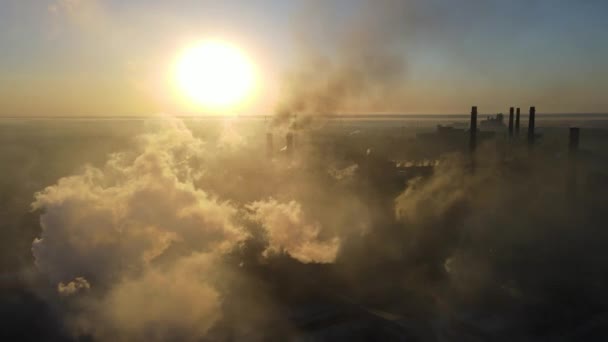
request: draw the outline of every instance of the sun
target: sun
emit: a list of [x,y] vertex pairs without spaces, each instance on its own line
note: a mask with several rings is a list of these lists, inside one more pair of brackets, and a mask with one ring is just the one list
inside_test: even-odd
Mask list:
[[185,50],[178,59],[175,68],[175,79],[180,92],[187,97],[196,105],[210,109],[224,109],[237,106],[250,96],[254,87],[254,69],[253,65],[243,52],[234,46],[220,41],[203,41]]

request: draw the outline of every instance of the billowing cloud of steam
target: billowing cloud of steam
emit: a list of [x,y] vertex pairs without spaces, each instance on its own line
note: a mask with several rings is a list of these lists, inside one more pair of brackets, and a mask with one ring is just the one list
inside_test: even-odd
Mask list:
[[[115,285],[102,301],[93,305],[88,313],[95,318],[95,322],[100,323],[102,329],[110,327],[110,331],[96,331],[96,334],[105,337],[111,336],[118,339],[133,338],[142,338],[148,340],[165,340],[169,339],[188,340],[195,340],[203,336],[222,317],[220,292],[212,285],[217,266],[212,265],[217,262],[212,254],[200,253],[178,259],[166,267],[149,269],[139,277],[124,280]],[[92,327],[97,330],[101,327]]]
[[[32,246],[37,266],[55,282],[59,284],[59,293],[72,294],[83,288],[107,292],[88,315],[78,320],[81,329],[94,328],[93,334],[141,337],[146,335],[154,321],[169,322],[170,330],[157,332],[162,340],[184,330],[181,324],[196,327],[193,337],[202,335],[218,317],[219,295],[209,283],[209,262],[200,260],[218,257],[232,249],[246,238],[247,234],[235,220],[237,209],[229,203],[221,202],[193,185],[194,173],[187,162],[202,144],[190,132],[176,121],[161,132],[139,137],[135,152],[112,155],[102,170],[88,166],[82,174],[64,178],[54,185],[37,194],[33,206],[44,210],[41,217],[42,235]],[[178,312],[193,299],[199,302],[185,320]],[[163,257],[171,246],[178,246],[175,255]]]
[[[102,168],[88,166],[79,174],[60,179],[57,183],[36,194],[33,207],[42,211],[41,219],[42,235],[33,242],[32,249],[37,267],[57,286],[58,293],[80,301],[80,307],[67,321],[77,334],[92,335],[102,339],[126,339],[164,340],[176,338],[190,340],[200,338],[221,318],[222,292],[216,285],[223,271],[223,257],[239,248],[251,235],[244,222],[260,226],[267,244],[263,257],[285,252],[303,263],[327,263],[335,260],[341,240],[334,236],[325,237],[320,223],[306,216],[301,205],[295,201],[280,203],[275,200],[257,201],[250,204],[224,201],[196,185],[214,183],[218,186],[224,184],[215,177],[226,165],[223,158],[241,158],[230,141],[235,141],[232,130],[218,139],[218,151],[227,154],[220,158],[179,121],[163,120],[153,132],[137,137],[133,149],[111,155]],[[227,173],[225,181],[234,175]]]
[[[593,185],[578,193],[580,206],[573,206],[566,187],[566,160],[545,159],[529,150],[512,152],[512,161],[504,164],[494,144],[479,146],[477,168],[471,169],[468,157],[457,155],[444,157],[428,177],[412,179],[406,184],[391,181],[392,172],[384,167],[390,187],[385,187],[383,177],[368,177],[373,161],[361,169],[351,160],[327,165],[304,155],[271,160],[261,157],[234,127],[226,127],[216,140],[199,140],[179,121],[159,120],[149,133],[137,137],[132,147],[111,156],[102,167],[86,167],[82,172],[62,179],[36,195],[34,207],[41,210],[42,235],[32,245],[37,267],[51,280],[71,331],[78,336],[92,336],[101,340],[196,340],[223,327],[258,316],[259,301],[243,305],[244,292],[257,300],[260,288],[252,285],[270,277],[272,295],[284,289],[286,280],[319,275],[319,292],[338,292],[350,301],[401,313],[411,309],[452,319],[462,312],[484,312],[484,299],[499,306],[502,322],[529,324],[535,317],[508,317],[511,308],[546,307],[550,316],[565,311],[555,307],[566,296],[581,298],[589,303],[606,302],[602,286],[581,287],[581,278],[588,284],[602,284],[606,277],[597,273],[606,263],[596,258],[605,249],[606,233],[598,213],[605,212],[602,188]],[[298,266],[322,271],[297,273]],[[254,282],[244,280],[254,272]],[[285,264],[282,255],[294,259]],[[250,332],[254,322],[242,330]]]
[[[138,271],[163,253],[172,242],[198,242],[194,251],[201,252],[226,250],[245,238],[246,234],[232,220],[237,210],[229,204],[220,202],[192,185],[192,170],[177,157],[187,158],[197,145],[186,129],[176,129],[161,136],[141,136],[139,155],[114,154],[103,169],[87,167],[83,174],[62,179],[57,184],[37,194],[34,208],[45,208],[41,220],[43,232],[42,238],[34,242],[33,251],[39,267],[59,282],[80,276],[89,276],[103,280],[114,278],[115,273],[121,274],[124,270]],[[63,249],[66,253],[60,254],[53,253]]]
[[268,234],[269,246],[264,252],[265,256],[274,253],[278,253],[285,252],[294,258],[304,263],[316,262],[323,263],[327,263],[335,261],[340,244],[339,238],[335,237],[326,241],[321,241],[319,237],[321,230],[320,222],[306,222],[300,203],[293,201],[284,204],[280,203],[273,199],[266,201],[261,201],[255,202],[247,207],[252,211],[251,217],[262,224]]
[[[578,273],[570,267],[596,268],[604,262],[589,260],[599,253],[592,240],[600,236],[597,232],[604,223],[593,214],[597,209],[599,192],[590,188],[583,190],[582,177],[579,173],[578,189],[570,188],[569,174],[565,173],[574,161],[547,160],[540,152],[511,151],[514,159],[508,164],[500,163],[495,146],[484,146],[478,157],[479,166],[472,170],[467,158],[458,155],[445,157],[435,169],[431,177],[411,180],[405,190],[395,200],[396,215],[403,229],[395,238],[408,246],[403,255],[425,266],[424,270],[413,271],[427,288],[437,283],[452,290],[442,293],[443,298],[478,299],[483,295],[509,299],[509,305],[537,305],[541,300],[548,308],[565,293],[594,301],[603,296],[594,290],[580,288],[575,276],[571,278],[565,275]],[[554,281],[562,282],[558,291],[546,291]]]

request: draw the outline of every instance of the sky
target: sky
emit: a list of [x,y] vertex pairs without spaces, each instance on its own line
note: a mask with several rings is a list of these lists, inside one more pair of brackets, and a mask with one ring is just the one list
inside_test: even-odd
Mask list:
[[[376,64],[397,60],[400,66],[390,79],[373,74],[377,69],[365,69],[364,76],[373,80],[366,86],[353,91],[352,95],[380,88],[374,101],[339,101],[324,110],[339,113],[467,113],[471,105],[479,105],[481,113],[503,112],[510,106],[536,106],[540,113],[608,112],[608,44],[606,40],[608,4],[605,0],[460,0],[338,0],[334,1],[236,0],[212,1],[196,0],[0,0],[0,116],[133,116],[159,113],[194,114],[202,112],[182,97],[172,82],[172,68],[181,51],[197,41],[216,38],[239,47],[255,64],[258,75],[254,97],[238,109],[240,114],[270,115],[292,90],[285,79],[302,69],[309,70],[312,62],[324,57],[337,66],[345,66],[362,56]],[[302,87],[315,78],[315,74],[300,81]],[[384,93],[386,85],[398,90]]]

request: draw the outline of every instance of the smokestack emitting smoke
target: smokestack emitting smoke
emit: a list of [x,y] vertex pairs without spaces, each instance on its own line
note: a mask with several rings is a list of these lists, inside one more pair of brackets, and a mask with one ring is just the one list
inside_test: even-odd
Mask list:
[[535,118],[536,110],[534,106],[533,106],[531,107],[530,108],[529,114],[528,135],[528,142],[530,145],[534,144],[535,136]]
[[514,124],[514,107],[510,107],[509,116],[509,124],[508,128],[509,132],[509,137],[511,137],[513,136]]
[[284,125],[304,131],[317,117],[352,111],[391,111],[402,101],[404,88],[404,79],[406,68],[406,56],[403,49],[404,42],[404,33],[408,33],[412,23],[404,19],[404,15],[408,13],[409,4],[399,1],[380,2],[367,0],[362,2],[364,7],[359,13],[342,13],[339,23],[340,29],[328,31],[324,28],[338,23],[333,21],[327,21],[325,2],[311,1],[305,3],[314,14],[315,25],[311,25],[309,16],[297,24],[302,26],[297,28],[301,49],[297,59],[284,75],[282,89],[273,120],[274,125]]
[[477,142],[477,106],[473,106],[471,110],[470,125],[470,149],[472,152],[475,151]]
[[518,107],[516,110],[515,128],[515,131],[517,135],[519,134],[520,126],[520,117],[521,109]]

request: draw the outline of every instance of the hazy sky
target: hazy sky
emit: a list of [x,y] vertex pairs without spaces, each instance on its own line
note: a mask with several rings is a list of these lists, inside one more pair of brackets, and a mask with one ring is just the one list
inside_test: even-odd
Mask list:
[[[229,41],[244,50],[257,66],[260,75],[256,98],[244,111],[259,114],[271,113],[279,96],[284,72],[298,67],[307,54],[332,56],[346,32],[365,32],[366,26],[358,27],[354,18],[364,18],[376,32],[385,32],[391,51],[398,51],[405,65],[400,81],[403,97],[392,97],[376,107],[349,107],[336,110],[414,113],[464,113],[475,103],[482,112],[504,111],[511,105],[536,105],[540,112],[608,112],[608,0],[495,0],[360,0],[324,1],[250,0],[234,1],[172,0],[0,0],[0,116],[53,115],[143,115],[161,112],[190,113],[195,110],[184,102],[171,84],[171,67],[181,50],[196,41],[213,38]],[[375,35],[373,40],[383,40],[384,35]],[[360,49],[370,49],[376,46],[362,45]]]

